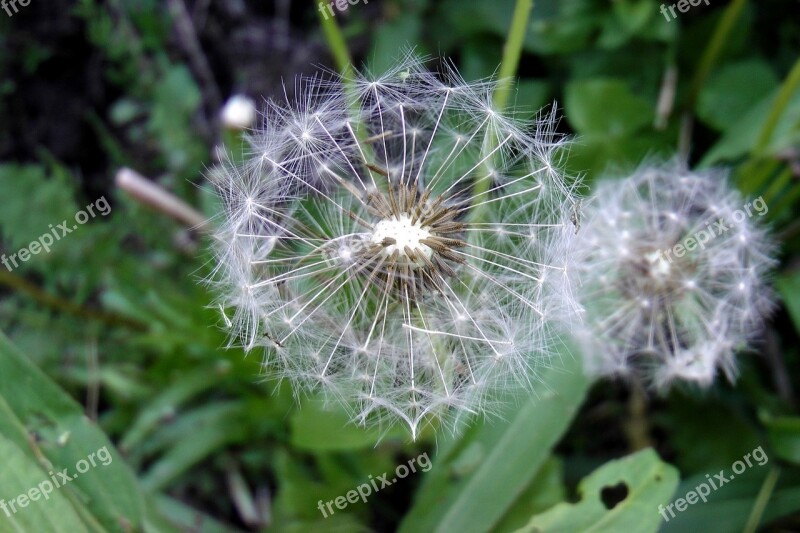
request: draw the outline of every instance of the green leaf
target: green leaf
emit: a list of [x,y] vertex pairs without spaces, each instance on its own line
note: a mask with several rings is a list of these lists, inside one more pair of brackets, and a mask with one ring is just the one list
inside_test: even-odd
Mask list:
[[[697,114],[706,123],[718,130],[723,131],[731,127],[756,104],[768,94],[777,88],[779,84],[779,80],[775,73],[764,61],[756,60],[749,60],[726,66],[713,75],[704,87],[700,94],[697,106]],[[730,90],[733,86],[737,90]]]
[[[73,506],[86,524],[93,524],[91,529],[117,531],[122,523],[134,529],[140,528],[143,522],[145,503],[133,473],[99,428],[84,415],[81,407],[46,376],[13,346],[4,335],[0,333],[0,404],[0,426],[5,439],[3,446],[7,448],[11,445],[8,438],[31,459],[47,460],[48,468],[57,471],[67,468],[71,474],[82,468],[77,462],[87,461],[93,453],[96,465],[79,474],[67,485],[59,489],[62,495],[69,498]],[[13,471],[20,481],[27,482],[35,473],[24,466],[21,471]],[[16,494],[8,494],[5,481],[0,488],[3,497],[13,498]],[[110,461],[100,461],[103,448],[110,454]],[[36,483],[46,478],[42,475]],[[16,427],[16,433],[10,431]]]
[[[372,447],[385,436],[379,429],[365,429],[352,424],[347,414],[341,409],[326,409],[322,401],[318,399],[310,399],[292,414],[291,421],[291,439],[292,445],[300,449],[319,452],[324,451],[344,451]],[[393,434],[400,435],[402,429],[397,429]]]
[[[701,166],[706,167],[726,161],[734,161],[751,152],[756,143],[780,89],[776,89],[758,102],[750,106],[746,113],[742,115],[726,129],[722,139],[707,152],[701,162]],[[771,141],[764,151],[765,154],[774,154],[791,147],[794,144],[800,142],[800,129],[797,124],[800,119],[800,90],[791,99],[784,113],[781,117],[771,137]]]
[[762,414],[760,417],[766,428],[773,453],[782,459],[793,463],[800,464],[800,417],[773,417],[767,414]]
[[514,531],[523,526],[528,522],[532,513],[540,513],[566,499],[566,488],[563,481],[564,475],[562,461],[552,456],[542,466],[534,479],[529,486],[503,518],[495,527],[495,531]]
[[551,86],[547,81],[534,79],[522,79],[516,85],[516,93],[512,92],[511,96],[513,107],[521,112],[523,116],[535,114],[539,109],[547,104],[553,90]]
[[187,68],[182,65],[172,65],[166,71],[153,91],[154,101],[148,126],[153,135],[157,137],[166,159],[167,166],[171,169],[176,170],[187,168],[191,171],[199,170],[206,155],[201,141],[198,136],[192,133],[191,120],[201,102],[200,91]]
[[635,34],[643,29],[656,12],[650,0],[617,0],[612,4],[615,17],[606,17],[603,32],[598,40],[598,45],[605,48],[616,48],[628,42]]
[[534,482],[543,465],[551,455],[552,448],[569,426],[587,391],[589,381],[583,374],[578,361],[566,355],[562,364],[542,372],[541,379],[547,386],[547,390],[521,404],[511,402],[501,414],[503,422],[491,421],[469,428],[461,438],[444,439],[433,462],[434,467],[426,476],[423,485],[416,495],[414,505],[401,524],[400,532],[429,531],[485,531],[495,526]]
[[204,367],[198,371],[192,372],[185,375],[171,387],[157,394],[150,402],[141,406],[137,415],[121,440],[119,446],[122,451],[126,452],[137,446],[154,431],[161,422],[174,416],[177,411],[189,400],[204,391],[213,388],[211,384],[219,378],[210,372],[208,368]]
[[3,198],[3,206],[0,210],[0,230],[7,241],[12,252],[27,246],[42,235],[51,231],[50,225],[54,226],[66,220],[73,225],[73,218],[78,209],[74,200],[72,185],[63,173],[57,172],[48,177],[41,165],[29,165],[1,164],[0,169],[0,198]]
[[607,463],[580,482],[578,489],[582,499],[576,504],[562,503],[535,517],[518,532],[527,533],[625,531],[634,531],[642,533],[658,531],[662,519],[657,510],[659,505],[668,504],[678,484],[678,470],[662,461],[652,449],[646,449],[627,457]]
[[580,134],[601,134],[614,137],[622,137],[630,135],[653,121],[653,105],[632,93],[626,83],[620,80],[597,78],[573,82],[566,86],[565,103],[565,112],[570,123]]
[[[567,2],[560,0],[537,0],[533,10],[531,23],[524,44],[525,50],[541,55],[552,54],[563,54],[576,51],[586,47],[590,44],[593,34],[599,31],[607,15],[598,4],[589,0],[575,0]],[[491,7],[497,10],[493,2]]]
[[[25,438],[24,428],[16,420],[7,403],[0,397],[0,427],[3,431],[0,435],[0,456],[4,457],[0,465],[0,477],[3,481],[0,491],[0,497],[5,504],[4,513],[0,514],[0,524],[9,524],[3,531],[48,531],[69,533],[90,531],[63,491],[55,489],[46,470],[31,457],[29,448],[20,448],[20,442],[16,442],[6,437],[10,424],[14,426],[14,436]],[[16,500],[19,495],[29,495],[31,490],[35,491],[33,495],[36,501],[23,502],[25,507],[20,507]]]
[[[422,24],[419,15],[409,10],[404,10],[399,16],[381,25],[380,30],[375,33],[370,67],[373,72],[386,72],[396,64],[398,59],[398,48],[408,43],[420,42],[419,36],[422,31]],[[417,49],[420,54],[424,52]]]

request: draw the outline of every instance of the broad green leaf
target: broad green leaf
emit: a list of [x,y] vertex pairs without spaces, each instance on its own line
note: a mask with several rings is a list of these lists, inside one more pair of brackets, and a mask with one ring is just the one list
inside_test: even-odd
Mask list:
[[[18,422],[5,401],[0,397],[0,457],[4,458],[0,464],[0,478],[3,482],[0,491],[0,530],[20,532],[33,531],[51,531],[59,533],[85,532],[90,531],[69,499],[67,490],[56,489],[47,471],[31,454],[31,449],[23,443],[27,438],[24,427]],[[18,500],[19,495],[32,496],[36,501],[23,501],[24,507],[20,507]],[[12,434],[16,439],[6,438]],[[22,440],[24,448],[19,447]]]
[[531,16],[531,22],[524,43],[525,50],[542,55],[551,54],[563,54],[577,51],[589,45],[594,33],[599,32],[604,20],[608,15],[594,3],[589,0],[575,0],[568,2],[560,0],[537,0]]
[[495,526],[494,530],[499,532],[514,531],[526,524],[530,518],[531,514],[540,513],[566,499],[566,488],[563,481],[564,475],[562,461],[552,456],[542,466],[534,479],[499,523]]
[[645,26],[656,13],[650,0],[618,0],[612,4],[614,16],[606,17],[603,32],[597,41],[600,46],[606,48],[617,48],[628,41]]
[[722,131],[731,127],[756,104],[765,96],[778,87],[779,81],[772,69],[764,61],[756,60],[748,60],[723,67],[709,79],[700,94],[697,106],[697,114],[705,122],[716,129]]
[[192,133],[191,119],[201,101],[200,91],[187,68],[183,65],[171,65],[159,80],[153,94],[154,98],[150,119],[148,125],[151,132],[158,140],[166,159],[167,166],[174,171],[188,168],[190,173],[200,170],[206,154],[200,138]]
[[401,524],[400,532],[431,531],[443,532],[458,531],[486,531],[497,525],[536,479],[543,465],[551,455],[552,448],[569,426],[586,393],[589,383],[583,374],[578,360],[566,355],[561,362],[542,372],[540,377],[546,388],[537,396],[508,405],[503,411],[499,420],[493,420],[468,428],[461,437],[445,439],[440,443],[437,455],[432,459],[434,467],[426,476],[422,486],[416,495],[414,505]]
[[565,96],[565,113],[571,125],[581,134],[598,134],[618,138],[630,135],[653,121],[653,105],[633,93],[623,80],[596,78],[595,79],[576,81],[567,85]]
[[619,531],[635,531],[639,533],[656,532],[660,526],[662,519],[658,511],[658,506],[668,504],[678,484],[678,470],[662,461],[652,449],[646,449],[627,457],[607,463],[580,482],[578,489],[581,499],[578,503],[562,503],[535,517],[518,533],[592,532]]
[[[78,461],[87,461],[91,455],[97,465],[87,469],[62,489],[65,495],[73,490],[89,513],[81,513],[82,519],[98,523],[96,528],[114,531],[123,523],[135,529],[142,526],[145,503],[134,475],[100,429],[84,415],[81,407],[46,376],[12,345],[4,335],[0,332],[0,398],[9,405],[0,423],[7,428],[13,421],[9,421],[11,409],[28,435],[36,435],[36,441],[28,437],[29,457],[35,456],[44,459],[57,471],[67,468],[71,473],[84,468]],[[100,460],[100,449],[110,454],[110,460]],[[17,446],[21,448],[24,436],[16,439]]]

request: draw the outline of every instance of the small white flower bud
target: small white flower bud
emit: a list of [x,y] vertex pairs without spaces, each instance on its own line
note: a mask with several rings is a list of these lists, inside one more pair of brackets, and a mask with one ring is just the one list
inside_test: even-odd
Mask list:
[[255,121],[257,114],[255,103],[251,98],[243,95],[233,95],[227,100],[222,109],[220,115],[221,121],[224,127],[235,130],[242,130],[252,127]]

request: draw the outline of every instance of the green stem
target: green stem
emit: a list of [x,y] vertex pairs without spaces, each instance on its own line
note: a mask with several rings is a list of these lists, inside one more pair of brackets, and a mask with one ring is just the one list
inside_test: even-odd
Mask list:
[[[513,83],[513,79],[516,75],[522,51],[523,42],[533,6],[533,0],[517,0],[512,17],[511,26],[503,50],[503,55],[499,71],[499,82],[493,96],[493,105],[498,112],[502,112],[507,104]],[[479,175],[487,175],[485,179],[476,181],[474,185],[473,197],[477,200],[487,192],[492,184],[487,173],[479,172]],[[487,154],[495,148],[494,142],[489,142],[485,148]],[[476,209],[475,220],[481,220],[480,212],[483,210],[480,207]]]
[[780,119],[793,96],[800,86],[800,59],[799,57],[783,84],[774,102],[756,143],[753,150],[753,154],[761,154],[768,144],[771,139]]
[[334,17],[327,13],[322,9],[318,9],[321,25],[329,48],[339,71],[345,79],[351,77],[353,67],[352,60],[343,35]]
[[533,5],[533,0],[517,0],[512,17],[511,25],[507,39],[503,49],[503,55],[499,71],[499,84],[493,96],[493,102],[496,109],[501,112],[506,107],[513,83],[513,79],[516,75],[521,56],[525,36]]
[[638,382],[634,382],[631,386],[628,402],[628,419],[625,425],[625,430],[627,435],[630,448],[632,452],[638,451],[653,446],[653,442],[650,436],[650,426],[647,413],[648,409],[648,401],[646,393],[642,385]]
[[772,467],[764,481],[754,504],[747,522],[742,533],[755,533],[762,518],[765,509],[772,494],[781,471],[776,467]]

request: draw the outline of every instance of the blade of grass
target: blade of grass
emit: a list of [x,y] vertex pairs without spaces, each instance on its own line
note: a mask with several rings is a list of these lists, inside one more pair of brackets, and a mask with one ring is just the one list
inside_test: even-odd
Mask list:
[[755,502],[747,522],[742,533],[755,533],[757,530],[765,509],[769,501],[780,474],[780,469],[776,467],[772,467],[763,483]]
[[781,117],[796,91],[800,88],[800,59],[799,57],[783,84],[770,111],[767,119],[760,133],[752,153],[759,154],[766,148],[776,128]]

